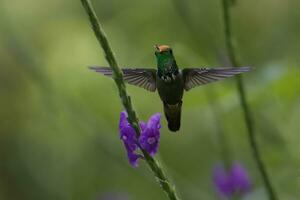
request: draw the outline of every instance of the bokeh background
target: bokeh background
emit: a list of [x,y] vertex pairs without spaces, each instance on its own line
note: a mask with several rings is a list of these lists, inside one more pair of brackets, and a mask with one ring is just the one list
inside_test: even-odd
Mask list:
[[[123,145],[118,137],[118,117],[122,109],[114,81],[86,69],[88,65],[107,65],[80,1],[1,0],[0,5],[0,200],[80,200],[84,199],[99,200],[114,195],[119,199],[138,200],[166,199],[147,166],[141,160],[139,168],[132,168],[128,163]],[[300,198],[300,147],[299,143],[300,95],[300,25],[300,2],[291,0],[237,0],[232,10],[234,35],[239,59],[243,65],[256,67],[244,76],[248,99],[254,118],[257,137],[262,155],[272,182],[281,200],[295,200]],[[227,64],[223,30],[221,1],[173,0],[132,1],[114,0],[93,0],[95,9],[103,25],[121,66],[144,67],[156,67],[153,44],[168,44],[172,46],[178,63],[181,67],[222,66]],[[181,130],[175,134],[168,131],[164,117],[159,154],[168,173],[175,183],[182,199],[196,200],[201,199],[218,199],[212,184],[211,175],[213,166],[222,161],[222,146],[226,140],[232,161],[239,160],[249,171],[254,187],[246,199],[267,200],[260,177],[250,151],[245,125],[234,78],[195,89],[185,94]],[[157,94],[132,86],[127,86],[140,119],[146,120],[155,112],[162,112],[162,105]]]

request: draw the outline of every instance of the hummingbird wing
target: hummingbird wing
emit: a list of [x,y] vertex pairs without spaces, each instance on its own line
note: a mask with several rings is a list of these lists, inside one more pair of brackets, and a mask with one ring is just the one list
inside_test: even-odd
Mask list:
[[[129,84],[141,87],[152,92],[156,91],[156,69],[136,68],[124,68],[122,69],[124,81],[128,83]],[[110,67],[103,67],[93,66],[89,68],[91,69],[102,74],[107,76],[112,77],[113,73]]]
[[243,73],[251,70],[251,68],[249,67],[233,67],[231,68],[187,68],[182,70],[183,77],[184,81],[184,89],[187,91],[197,86],[203,85],[209,83],[227,78],[231,77],[235,75]]

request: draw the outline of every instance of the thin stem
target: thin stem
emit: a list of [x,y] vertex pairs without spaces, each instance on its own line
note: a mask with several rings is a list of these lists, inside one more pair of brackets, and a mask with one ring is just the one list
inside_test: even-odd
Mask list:
[[[237,85],[241,106],[243,109],[244,117],[248,133],[249,140],[253,156],[260,172],[262,178],[270,200],[276,200],[277,197],[271,183],[262,159],[260,155],[258,147],[255,136],[253,121],[252,117],[246,98],[246,92],[244,86],[242,77],[238,76],[236,79],[237,81]],[[223,13],[224,27],[226,47],[228,52],[228,56],[232,65],[236,67],[240,66],[237,60],[233,43],[231,24],[230,13],[231,0],[222,0]]]
[[[113,71],[113,77],[118,88],[119,94],[123,105],[128,114],[128,120],[132,126],[136,131],[138,137],[140,134],[140,129],[137,116],[133,108],[130,97],[127,93],[125,84],[123,79],[123,75],[121,70],[118,66],[117,62],[101,25],[91,4],[89,0],[80,0],[88,16],[96,37],[98,41],[104,52],[106,60]],[[141,150],[144,156],[146,162],[154,174],[160,184],[162,188],[169,198],[171,200],[179,200],[179,199],[176,193],[175,188],[170,182],[166,176],[165,173],[157,160],[153,158],[145,151]]]

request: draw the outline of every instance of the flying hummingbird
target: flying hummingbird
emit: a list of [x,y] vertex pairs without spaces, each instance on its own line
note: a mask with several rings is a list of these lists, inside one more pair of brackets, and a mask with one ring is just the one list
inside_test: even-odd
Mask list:
[[[130,84],[141,87],[149,91],[154,92],[157,90],[163,103],[165,116],[168,122],[169,131],[170,130],[174,132],[179,130],[180,126],[182,100],[184,91],[188,91],[192,88],[223,79],[249,71],[250,67],[217,68],[191,68],[179,69],[176,62],[171,48],[166,45],[155,45],[155,54],[157,62],[157,69],[139,68],[122,68],[124,81]],[[113,71],[108,67],[92,66],[91,69],[110,77],[112,77]]]

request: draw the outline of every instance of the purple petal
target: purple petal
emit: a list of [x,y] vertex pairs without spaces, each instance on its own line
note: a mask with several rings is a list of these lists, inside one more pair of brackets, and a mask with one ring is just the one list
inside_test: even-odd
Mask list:
[[120,130],[128,125],[127,114],[125,111],[122,111],[120,114],[119,128]]
[[138,158],[141,158],[142,156],[133,152],[128,151],[127,153],[128,159],[130,163],[133,167],[137,167],[138,165]]
[[138,140],[137,139],[135,130],[132,128],[127,119],[127,115],[125,112],[121,112],[120,119],[119,127],[120,129],[120,138],[123,142],[127,152],[128,159],[131,165],[136,167],[138,158],[140,157],[142,157],[135,152],[138,150],[138,146],[137,144]]
[[251,189],[251,181],[248,175],[247,171],[242,165],[237,162],[235,162],[232,167],[231,170],[230,174],[232,183],[234,185],[235,189],[235,193],[240,194],[244,194],[250,191]]
[[157,113],[153,115],[152,115],[148,121],[147,125],[142,131],[141,135],[139,139],[139,142],[142,148],[148,152],[151,156],[154,156],[157,152],[159,144],[160,135],[160,131],[158,130],[162,127],[161,126],[160,122],[161,114]]
[[234,187],[231,182],[230,177],[227,173],[224,167],[220,165],[216,167],[215,166],[213,173],[213,181],[216,189],[220,196],[224,197],[228,197],[228,198],[232,196],[234,191]]
[[141,129],[141,131],[145,130],[147,126],[147,124],[145,122],[141,121],[140,120],[139,125]]
[[147,127],[149,127],[159,130],[161,127],[160,121],[161,117],[161,114],[159,113],[155,113],[155,114],[151,116],[149,120],[148,119]]
[[121,131],[121,139],[123,142],[127,152],[128,159],[131,165],[133,166],[137,166],[137,159],[139,158],[138,154],[134,153],[136,152],[138,148],[137,144],[137,140],[136,138],[134,129],[132,127],[128,126],[129,127],[124,127]]

